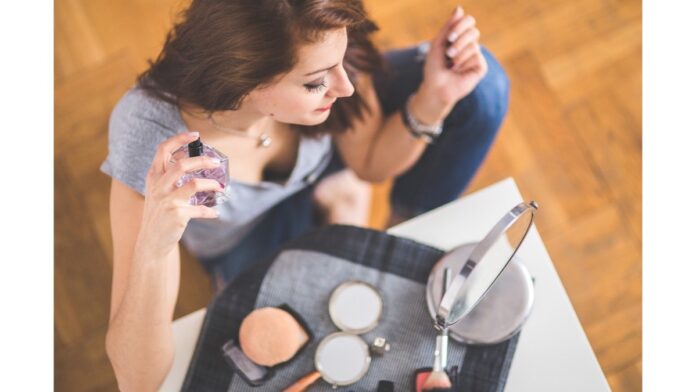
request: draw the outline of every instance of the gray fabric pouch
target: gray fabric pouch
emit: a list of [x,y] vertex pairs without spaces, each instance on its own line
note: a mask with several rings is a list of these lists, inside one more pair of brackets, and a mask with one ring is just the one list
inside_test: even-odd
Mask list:
[[[320,339],[338,330],[329,317],[328,300],[333,289],[345,281],[356,280],[367,282],[378,289],[385,305],[377,328],[361,336],[369,344],[377,336],[386,337],[392,349],[382,357],[373,358],[368,371],[358,383],[338,389],[354,391],[376,391],[379,380],[392,380],[397,391],[413,390],[414,373],[417,369],[432,366],[435,334],[425,301],[425,283],[432,265],[443,255],[442,251],[416,242],[377,231],[347,226],[328,226],[312,232],[286,245],[272,258],[231,282],[210,304],[183,387],[186,391],[214,391],[281,390],[314,369],[313,356]],[[221,348],[229,339],[236,339],[242,319],[256,307],[276,306],[286,303],[302,316],[314,333],[315,339],[295,359],[274,370],[274,376],[261,386],[251,387],[235,374],[223,358]],[[465,346],[450,340],[449,365],[458,366],[459,372],[456,382],[460,391],[503,391],[518,337],[517,335],[507,341],[491,346]],[[332,390],[330,385],[320,380],[309,390]]]

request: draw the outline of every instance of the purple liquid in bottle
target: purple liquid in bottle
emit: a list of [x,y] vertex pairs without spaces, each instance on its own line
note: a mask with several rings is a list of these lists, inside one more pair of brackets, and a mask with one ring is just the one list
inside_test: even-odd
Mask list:
[[[187,173],[177,181],[176,186],[180,187],[195,178],[213,179],[217,181],[226,189],[229,182],[228,162],[228,158],[223,154],[213,148],[202,143],[199,138],[174,152],[172,157],[175,161],[186,157],[205,156],[220,159],[220,166],[210,169],[202,169]],[[208,207],[213,207],[224,202],[227,198],[225,192],[204,191],[195,193],[190,199],[190,204],[195,205],[204,205]]]

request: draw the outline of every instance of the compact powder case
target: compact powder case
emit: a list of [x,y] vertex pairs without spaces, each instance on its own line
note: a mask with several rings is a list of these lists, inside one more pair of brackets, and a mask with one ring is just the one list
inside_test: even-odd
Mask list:
[[[313,339],[313,335],[307,324],[299,314],[286,303],[277,307],[270,307],[255,309],[243,320],[239,333],[239,339],[267,339],[263,336],[269,336],[268,341],[245,341],[244,344],[232,338],[224,344],[222,348],[223,355],[226,361],[232,368],[248,384],[252,386],[261,386],[275,374],[274,370],[296,357]],[[264,353],[264,347],[269,347],[269,343],[281,337],[273,335],[275,330],[279,333],[289,332],[295,335],[300,334],[304,343],[298,346],[294,353],[283,350],[278,353],[278,347],[272,347]],[[263,330],[258,326],[250,325],[254,330],[243,335],[245,324],[248,320],[256,324],[263,321],[269,329]],[[247,346],[247,351],[251,347],[256,348],[258,352],[251,352],[247,353],[241,348]],[[267,363],[269,367],[255,362],[250,358],[257,358],[257,361]],[[258,318],[252,321],[249,316]],[[274,355],[278,359],[272,359]],[[276,319],[269,319],[269,316]],[[261,332],[257,334],[253,332]]]
[[365,341],[356,335],[344,332],[336,332],[326,337],[322,340],[317,348],[315,356],[315,368],[321,375],[323,379],[334,387],[352,384],[360,380],[368,370],[371,360],[368,347]]
[[377,324],[382,312],[383,302],[376,288],[366,283],[358,281],[349,281],[340,285],[333,291],[329,301],[329,310],[330,316],[334,324],[342,331],[354,334],[363,334],[373,329]]

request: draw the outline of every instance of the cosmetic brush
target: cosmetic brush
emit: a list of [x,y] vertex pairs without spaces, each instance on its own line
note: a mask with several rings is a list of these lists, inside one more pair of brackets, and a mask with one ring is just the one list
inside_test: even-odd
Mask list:
[[[448,331],[447,327],[444,327],[439,333],[437,337],[434,364],[433,369],[423,384],[422,389],[425,391],[435,389],[448,389],[452,387],[450,379],[448,375],[444,370],[447,365]],[[449,286],[451,271],[450,267],[446,267],[443,272],[443,288],[442,295],[443,297]]]
[[282,391],[284,392],[301,392],[305,391],[316,381],[321,377],[319,371],[314,371],[303,377],[287,388]]

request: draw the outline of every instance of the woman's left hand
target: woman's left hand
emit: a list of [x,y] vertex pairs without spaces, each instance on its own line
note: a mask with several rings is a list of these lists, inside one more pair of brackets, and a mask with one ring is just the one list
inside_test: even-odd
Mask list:
[[488,66],[478,42],[480,33],[476,26],[476,20],[470,15],[465,15],[462,7],[457,7],[449,19],[431,42],[430,49],[426,58],[423,71],[423,79],[418,93],[424,110],[430,110],[423,116],[431,118],[435,117],[435,112],[439,112],[437,116],[441,120],[447,115],[456,102],[470,94],[487,73]]

